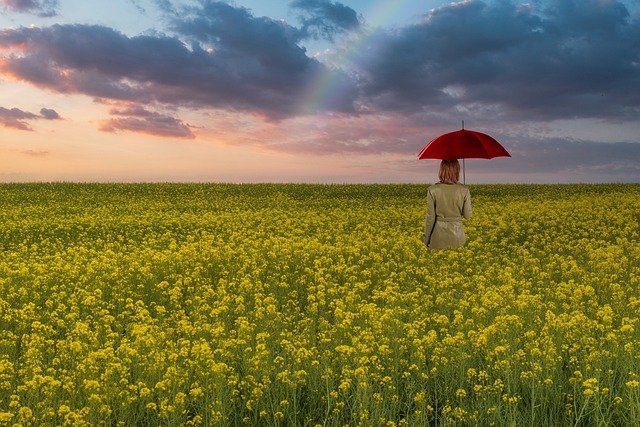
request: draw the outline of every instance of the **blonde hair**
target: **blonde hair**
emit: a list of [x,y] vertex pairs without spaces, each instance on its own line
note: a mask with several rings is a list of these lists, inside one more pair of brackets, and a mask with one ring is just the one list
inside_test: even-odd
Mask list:
[[439,172],[438,176],[441,183],[450,184],[457,184],[459,180],[460,174],[460,165],[458,159],[452,160],[442,160],[440,165]]

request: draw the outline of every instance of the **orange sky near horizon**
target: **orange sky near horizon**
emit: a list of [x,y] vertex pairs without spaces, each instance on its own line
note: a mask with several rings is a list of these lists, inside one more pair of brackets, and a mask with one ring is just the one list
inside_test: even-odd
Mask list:
[[[315,138],[322,134],[322,127],[331,127],[333,132],[341,128],[346,132],[355,127],[365,128],[372,125],[372,118],[363,119],[327,117],[323,123],[318,123],[318,117],[293,118],[284,123],[271,123],[246,114],[223,112],[201,112],[187,111],[183,115],[192,128],[195,138],[190,139],[166,137],[162,138],[142,133],[117,131],[111,132],[101,131],[100,127],[109,107],[81,95],[53,95],[35,88],[14,83],[12,90],[4,90],[3,95],[10,104],[27,111],[35,111],[53,103],[62,117],[58,120],[35,120],[29,122],[30,131],[4,127],[0,146],[3,152],[0,162],[0,182],[29,181],[74,181],[107,182],[138,181],[237,182],[376,182],[383,176],[395,175],[386,182],[414,182],[421,179],[420,174],[396,174],[392,162],[407,159],[406,155],[351,154],[302,152],[294,154],[287,149],[279,149],[278,145],[295,145],[297,138]],[[383,120],[375,120],[376,133],[383,133]],[[367,133],[363,132],[363,145]]]

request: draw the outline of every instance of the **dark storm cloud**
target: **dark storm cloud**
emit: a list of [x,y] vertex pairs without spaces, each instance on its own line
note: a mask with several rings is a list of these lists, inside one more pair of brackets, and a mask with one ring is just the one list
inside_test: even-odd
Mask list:
[[510,1],[487,2],[479,1],[463,1],[438,8],[429,13],[421,23],[401,29],[397,32],[377,35],[379,42],[365,47],[355,61],[367,79],[363,89],[370,102],[383,109],[416,111],[425,107],[474,110],[484,112],[483,108],[497,109],[501,119],[545,119],[583,117],[638,117],[640,101],[640,22],[622,3],[615,1],[583,0],[564,0],[520,5]]
[[128,131],[158,136],[165,137],[183,138],[192,139],[195,137],[190,128],[180,120],[170,116],[147,110],[136,106],[123,109],[111,109],[110,114],[116,117],[103,122],[100,127],[100,130],[107,132]]
[[8,109],[0,106],[0,124],[6,127],[11,128],[30,131],[33,130],[28,123],[29,120],[35,120],[39,119],[52,120],[60,119],[59,114],[54,110],[45,108],[41,108],[40,115],[29,112],[27,112],[17,108]]
[[313,37],[321,37],[333,41],[335,35],[345,32],[358,29],[361,24],[355,11],[351,8],[340,3],[327,0],[295,0],[290,3],[291,7],[301,12],[302,30],[305,35]]
[[[317,62],[307,57],[304,49],[298,45],[301,35],[299,31],[283,22],[270,19],[254,17],[247,9],[233,7],[225,3],[206,1],[196,9],[187,9],[180,18],[174,20],[173,29],[183,37],[196,41],[200,48],[211,49],[213,54],[212,66],[228,68],[225,71],[237,78],[239,82],[257,88],[263,85],[279,93],[298,87],[308,75],[309,70],[320,65]],[[234,90],[240,89],[236,84]]]
[[5,10],[26,13],[30,13],[45,17],[51,17],[57,15],[57,9],[59,5],[58,0],[2,0]]
[[[269,119],[280,119],[298,114],[297,102],[311,81],[324,72],[331,73],[336,80],[344,80],[345,94],[356,94],[351,79],[341,70],[331,70],[315,59],[308,57],[304,48],[298,45],[302,32],[284,22],[254,17],[246,9],[233,7],[221,2],[203,2],[200,8],[182,11],[180,20],[173,20],[173,29],[181,38],[159,34],[130,37],[105,26],[75,25],[54,25],[50,27],[9,29],[0,32],[0,47],[17,50],[4,56],[0,71],[50,90],[63,93],[81,93],[95,97],[145,103],[156,102],[202,108],[215,108],[248,111]],[[333,109],[349,112],[353,110],[353,99],[343,95],[341,104],[332,104]]]

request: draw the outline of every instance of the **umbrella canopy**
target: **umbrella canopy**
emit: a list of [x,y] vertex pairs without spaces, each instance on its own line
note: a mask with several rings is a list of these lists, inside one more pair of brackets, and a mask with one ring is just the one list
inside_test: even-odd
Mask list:
[[478,132],[463,129],[441,135],[430,141],[418,155],[419,159],[436,159],[449,160],[471,158],[481,158],[490,159],[496,157],[511,157],[507,151],[499,142],[489,135]]
[[419,159],[439,159],[446,160],[463,159],[463,182],[466,182],[466,178],[464,158],[481,158],[490,159],[496,157],[511,157],[507,151],[499,142],[489,135],[480,132],[465,130],[463,121],[463,129],[456,131],[440,135],[429,142],[418,155]]

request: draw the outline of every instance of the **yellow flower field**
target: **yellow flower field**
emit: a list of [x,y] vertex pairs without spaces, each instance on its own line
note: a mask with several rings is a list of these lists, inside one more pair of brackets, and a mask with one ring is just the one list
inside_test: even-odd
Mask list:
[[640,423],[640,185],[471,185],[474,217],[465,223],[468,245],[453,251],[427,251],[421,241],[427,185],[163,184],[59,184],[0,184],[0,426],[272,426],[633,425]]

